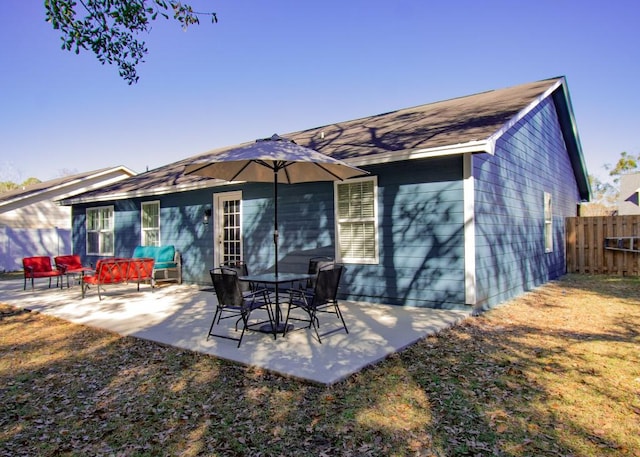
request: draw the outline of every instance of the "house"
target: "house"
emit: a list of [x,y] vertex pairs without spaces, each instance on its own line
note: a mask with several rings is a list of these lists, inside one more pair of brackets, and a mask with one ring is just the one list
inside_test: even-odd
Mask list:
[[[346,299],[409,306],[441,308],[488,308],[565,273],[564,218],[577,215],[579,204],[590,199],[590,188],[565,77],[558,77],[285,134],[296,142],[369,171],[371,176],[342,182],[283,185],[278,189],[280,271],[304,271],[310,256],[330,255],[347,266],[339,293]],[[146,239],[162,244],[172,244],[183,253],[184,280],[209,285],[208,270],[226,260],[241,256],[255,272],[273,268],[273,204],[271,184],[233,183],[184,174],[184,166],[208,155],[204,153],[155,169],[101,189],[63,200],[63,204],[72,205],[74,247],[92,261],[101,256],[125,256]],[[83,249],[92,244],[90,253]]]
[[629,174],[624,174],[620,176],[620,189],[618,201],[618,215],[636,215],[640,214],[640,173],[631,173]]
[[119,166],[67,176],[17,189],[0,194],[0,271],[13,271],[22,270],[22,257],[38,255],[52,256],[72,252],[71,233],[71,208],[58,205],[55,201],[62,198],[69,198],[84,192],[97,189],[135,175],[134,172],[123,166]]

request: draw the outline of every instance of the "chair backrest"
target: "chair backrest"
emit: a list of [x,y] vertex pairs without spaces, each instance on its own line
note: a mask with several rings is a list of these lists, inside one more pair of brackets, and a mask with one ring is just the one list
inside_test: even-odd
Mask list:
[[142,281],[149,280],[153,278],[154,258],[137,258],[135,259],[130,259],[128,262],[128,268],[126,274],[128,280],[137,281]]
[[[231,269],[237,272],[237,276],[248,276],[249,272],[247,264],[244,261],[239,260],[227,262],[221,265],[221,268]],[[240,285],[240,289],[244,292],[251,291],[251,283],[244,281],[239,281]]]
[[308,274],[315,275],[313,278],[307,280],[306,289],[314,289],[316,281],[316,277],[319,270],[324,268],[335,263],[334,259],[330,257],[322,256],[324,257],[314,257],[309,260],[308,270]]
[[32,257],[27,257],[22,259],[25,272],[28,278],[31,272],[35,273],[48,272],[54,271],[53,270],[50,257],[46,256],[36,256]]
[[344,270],[344,266],[339,264],[335,264],[328,265],[319,270],[316,278],[316,282],[313,295],[312,306],[319,306],[329,302],[335,302],[341,277]]
[[219,305],[223,307],[236,306],[242,306],[244,300],[237,271],[233,269],[225,267],[210,269],[210,274]]
[[66,272],[67,270],[71,271],[83,268],[80,256],[75,254],[73,255],[66,255],[58,256],[54,257],[54,261],[57,268]]
[[126,279],[129,262],[124,259],[101,259],[97,261],[95,277],[97,277],[97,281],[102,284],[118,283],[122,282]]

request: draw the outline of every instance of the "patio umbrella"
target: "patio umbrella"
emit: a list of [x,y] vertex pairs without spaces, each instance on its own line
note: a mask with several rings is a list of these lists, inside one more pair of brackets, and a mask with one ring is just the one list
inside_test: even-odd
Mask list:
[[269,138],[257,140],[253,143],[233,149],[216,152],[185,167],[185,174],[192,174],[230,181],[269,182],[273,181],[274,197],[274,230],[273,237],[275,249],[274,273],[278,275],[278,184],[283,183],[292,184],[296,183],[322,181],[339,181],[369,173],[363,170],[309,148],[298,145],[293,141],[275,134]]

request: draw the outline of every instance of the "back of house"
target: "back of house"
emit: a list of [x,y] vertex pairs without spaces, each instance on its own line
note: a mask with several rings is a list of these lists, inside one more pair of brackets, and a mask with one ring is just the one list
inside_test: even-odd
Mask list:
[[[488,308],[565,273],[564,217],[577,215],[578,205],[591,197],[589,184],[565,77],[559,77],[281,135],[303,145],[366,170],[370,175],[343,181],[280,185],[278,192],[279,271],[306,271],[310,258],[328,255],[347,267],[339,288],[342,299],[407,306],[461,309]],[[129,257],[137,245],[173,245],[183,256],[183,281],[210,286],[209,269],[231,260],[243,259],[254,273],[274,270],[273,226],[274,222],[273,183],[231,182],[185,174],[185,166],[234,147],[226,147],[193,156],[97,190],[66,199],[61,203],[72,206],[74,251],[82,252],[87,262],[110,256]]]

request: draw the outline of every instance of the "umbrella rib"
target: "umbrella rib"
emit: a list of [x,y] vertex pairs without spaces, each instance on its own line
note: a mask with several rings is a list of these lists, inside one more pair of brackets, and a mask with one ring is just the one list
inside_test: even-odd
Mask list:
[[243,165],[229,180],[229,181],[233,181],[249,166],[252,161],[249,161]]
[[315,163],[315,165],[334,177],[335,178],[338,180],[343,181],[344,181],[344,178],[341,177],[336,174],[329,169],[325,167],[321,164],[317,163]]

